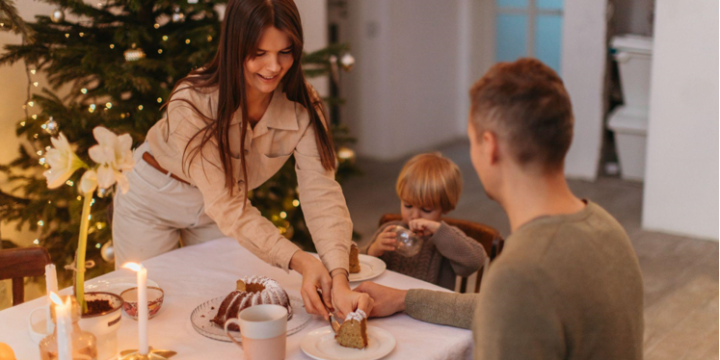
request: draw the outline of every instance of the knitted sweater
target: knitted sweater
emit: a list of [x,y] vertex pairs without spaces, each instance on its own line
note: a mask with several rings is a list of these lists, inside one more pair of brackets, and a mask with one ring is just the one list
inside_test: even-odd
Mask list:
[[[455,289],[456,276],[469,276],[481,268],[485,262],[486,252],[480,243],[464,234],[459,228],[441,222],[440,228],[431,236],[424,237],[424,242],[419,254],[409,258],[387,250],[380,258],[387,264],[388,269],[438,285],[451,290]],[[383,224],[376,232],[370,242],[359,251],[366,255],[369,248],[377,239],[380,233],[389,226],[399,225],[407,228],[407,224],[400,221],[394,221]]]
[[637,257],[623,228],[614,218],[598,205],[588,201],[586,208],[578,213],[538,218],[520,227],[507,238],[502,254],[495,261],[485,277],[479,294],[459,294],[415,289],[407,292],[405,312],[414,318],[429,322],[471,329],[474,334],[474,359],[491,360],[512,359],[571,360],[642,359],[643,329],[643,283]]

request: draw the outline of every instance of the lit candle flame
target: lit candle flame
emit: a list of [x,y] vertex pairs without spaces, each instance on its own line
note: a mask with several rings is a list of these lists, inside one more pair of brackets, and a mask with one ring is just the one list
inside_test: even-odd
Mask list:
[[63,305],[63,303],[61,299],[55,292],[51,292],[50,294],[50,298],[53,303],[57,305]]
[[135,263],[131,262],[129,263],[125,263],[122,268],[126,268],[134,271],[137,272],[141,270],[143,268],[142,265]]

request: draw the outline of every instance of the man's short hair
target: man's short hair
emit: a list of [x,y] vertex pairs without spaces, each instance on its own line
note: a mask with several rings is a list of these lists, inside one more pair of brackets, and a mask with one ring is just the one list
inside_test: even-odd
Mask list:
[[478,135],[485,131],[492,131],[506,146],[514,160],[522,166],[528,165],[536,166],[543,172],[563,169],[564,159],[572,141],[574,120],[570,99],[561,79],[551,68],[536,59],[523,58],[513,62],[505,62],[494,65],[470,90],[471,104],[471,120]]
[[438,153],[427,153],[414,156],[403,167],[397,181],[396,186],[397,195],[401,200],[414,206],[439,208],[445,213],[454,209],[459,199],[462,189],[462,176],[459,168],[454,162]]

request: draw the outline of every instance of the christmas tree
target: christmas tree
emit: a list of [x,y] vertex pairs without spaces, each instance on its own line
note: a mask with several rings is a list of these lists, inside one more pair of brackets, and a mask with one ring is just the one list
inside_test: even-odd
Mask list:
[[[26,117],[18,120],[17,135],[26,140],[19,150],[19,156],[9,164],[0,165],[0,169],[15,186],[12,194],[0,191],[0,220],[42,231],[35,243],[47,248],[55,264],[61,267],[73,261],[79,232],[81,201],[77,188],[80,174],[76,174],[62,188],[49,190],[42,174],[47,166],[43,157],[52,137],[60,131],[75,145],[77,154],[85,155],[95,141],[91,130],[100,124],[118,134],[130,133],[136,146],[142,142],[148,130],[162,115],[162,109],[176,81],[210,60],[216,51],[221,19],[216,8],[226,1],[218,0],[189,1],[111,0],[91,5],[79,0],[46,0],[57,7],[56,11],[27,23],[27,33],[21,45],[7,45],[0,57],[0,66],[23,60],[27,66],[30,86],[34,74],[45,72],[51,87],[29,96],[25,107]],[[290,160],[273,178],[249,194],[252,203],[277,226],[280,232],[306,250],[314,250],[298,201],[294,162]],[[107,213],[112,197],[107,193],[93,199],[87,258],[98,265],[87,273],[89,278],[113,269],[107,261],[111,252],[111,229]],[[346,45],[338,44],[303,56],[306,78],[330,74],[337,82],[339,68],[349,69],[353,62]],[[339,163],[337,177],[340,181],[359,172],[354,165],[354,153],[344,145],[353,142],[345,127],[335,121],[332,125]],[[70,85],[68,96],[57,96],[58,88]],[[70,272],[58,272],[62,282],[69,283]],[[334,106],[343,103],[339,98],[327,98],[327,103]],[[12,2],[0,0],[3,9]],[[17,30],[19,26],[3,27]]]

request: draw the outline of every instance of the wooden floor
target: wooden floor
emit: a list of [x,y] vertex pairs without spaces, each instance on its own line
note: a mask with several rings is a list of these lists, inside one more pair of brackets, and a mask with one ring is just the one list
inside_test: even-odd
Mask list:
[[[645,359],[652,360],[675,359],[718,359],[718,242],[641,230],[642,184],[613,178],[601,178],[594,182],[580,181],[570,181],[570,186],[576,195],[596,202],[615,216],[628,232],[640,262],[643,273],[645,297]],[[359,159],[358,164],[365,173],[363,177],[353,179],[343,186],[356,231],[362,233],[364,242],[376,229],[378,220],[383,213],[399,212],[400,206],[394,189],[396,178],[405,160],[393,162],[378,162]],[[486,223],[496,228],[506,237],[509,232],[509,224],[503,211],[497,204],[487,198],[470,162],[467,142],[460,141],[452,145],[443,147],[438,150],[457,163],[462,170],[465,184],[461,200],[457,207],[449,216]]]

